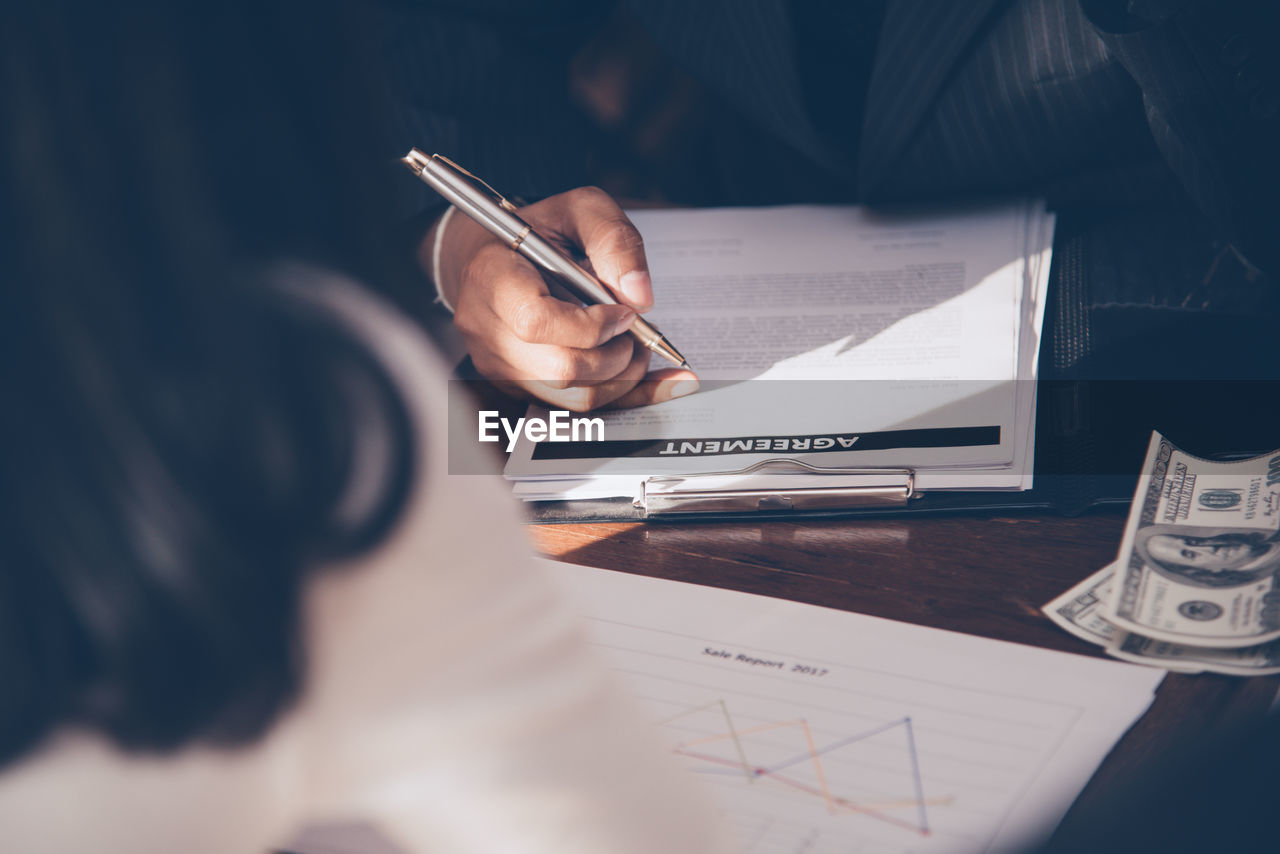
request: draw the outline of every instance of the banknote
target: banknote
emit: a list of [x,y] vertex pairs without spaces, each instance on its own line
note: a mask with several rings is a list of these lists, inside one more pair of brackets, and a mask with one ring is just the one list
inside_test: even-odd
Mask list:
[[[1130,634],[1119,629],[1105,618],[1104,612],[1112,591],[1116,564],[1110,564],[1096,572],[1044,606],[1043,610],[1050,619],[1066,631],[1084,640],[1104,647],[1110,653],[1113,646]],[[1140,652],[1117,657],[1178,672],[1191,673],[1202,672],[1206,667],[1188,655],[1152,655],[1149,659]]]
[[1157,666],[1180,672],[1214,672],[1232,675],[1257,676],[1280,673],[1280,641],[1233,649],[1229,648],[1194,647],[1168,641],[1158,640],[1127,632],[1118,632],[1107,649],[1108,654],[1126,661]]
[[1102,615],[1118,628],[1152,640],[1169,641],[1190,646],[1241,649],[1280,639],[1280,451],[1247,459],[1226,462],[1201,459],[1182,451],[1157,432],[1152,437],[1117,559],[1114,586]]
[[1111,564],[1101,569],[1044,606],[1045,613],[1059,626],[1076,636],[1106,648],[1108,654],[1127,661],[1154,666],[1182,673],[1214,672],[1247,676],[1280,673],[1280,641],[1235,649],[1200,647],[1153,639],[1119,629],[1107,620],[1102,612],[1108,602],[1117,565]]
[[1049,618],[1060,627],[1085,641],[1104,646],[1108,645],[1119,630],[1102,615],[1109,601],[1115,569],[1115,565],[1111,564],[1101,569],[1047,604],[1042,609]]

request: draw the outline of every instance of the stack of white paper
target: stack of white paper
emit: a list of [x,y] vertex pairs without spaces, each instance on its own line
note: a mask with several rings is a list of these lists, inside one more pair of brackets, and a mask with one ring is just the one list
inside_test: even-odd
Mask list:
[[[1036,369],[1054,221],[1039,202],[1022,202],[900,214],[850,207],[793,206],[776,208],[640,211],[630,214],[646,241],[657,305],[648,316],[684,354],[703,383],[698,394],[647,408],[602,413],[605,440],[549,444],[519,439],[506,469],[517,495],[529,500],[634,496],[645,477],[733,471],[768,459],[797,459],[822,468],[910,468],[918,490],[1028,489],[1031,485]],[[787,487],[813,482],[817,475],[791,475]],[[547,418],[547,411],[532,406],[528,416]]]

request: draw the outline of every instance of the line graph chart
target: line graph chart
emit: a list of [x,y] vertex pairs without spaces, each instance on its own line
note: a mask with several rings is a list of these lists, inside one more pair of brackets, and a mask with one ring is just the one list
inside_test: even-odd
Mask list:
[[[743,729],[738,727],[725,701],[718,699],[710,703],[682,712],[660,724],[669,726],[709,713],[723,718],[725,732],[679,741],[673,750],[676,754],[708,765],[704,768],[694,768],[695,773],[723,775],[753,783],[758,780],[775,783],[820,799],[830,814],[853,813],[866,815],[926,837],[930,834],[927,808],[931,805],[949,805],[953,800],[950,796],[928,800],[924,795],[911,718],[906,717],[819,746],[806,719],[770,722]],[[887,733],[897,733],[904,738],[906,769],[912,790],[900,797],[868,800],[840,794],[829,782],[823,759],[841,752],[850,753],[855,745]],[[804,747],[794,754],[778,759],[774,745],[754,742],[753,736],[784,731],[795,733]],[[913,817],[904,818],[896,814],[904,810]],[[729,748],[728,755],[716,748]]]
[[1041,756],[1035,744],[1049,733],[1038,723],[999,721],[1014,730],[1001,739],[990,722],[961,710],[948,711],[910,703],[908,698],[795,679],[780,671],[735,670],[734,661],[701,654],[679,663],[662,648],[688,639],[647,628],[594,620],[597,636],[611,637],[608,651],[632,692],[654,711],[653,721],[679,762],[713,788],[749,854],[773,854],[928,850],[983,851],[1003,812]]
[[903,852],[983,852],[1038,839],[1054,827],[1111,747],[1150,703],[1160,672],[723,590],[554,563],[563,587],[586,616],[587,635],[629,693],[639,700],[674,758],[709,787],[747,854],[899,854]]

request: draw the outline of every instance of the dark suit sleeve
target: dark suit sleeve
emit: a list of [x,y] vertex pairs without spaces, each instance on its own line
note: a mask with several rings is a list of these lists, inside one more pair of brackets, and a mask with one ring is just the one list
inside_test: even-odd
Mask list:
[[1141,87],[1149,125],[1159,148],[1190,194],[1250,261],[1277,276],[1280,271],[1280,126],[1280,5],[1270,0],[1081,0],[1082,8],[1107,45]]
[[[387,82],[387,146],[397,157],[413,146],[450,157],[509,196],[534,200],[583,183],[588,128],[567,95],[570,57],[598,23],[602,5],[571,0],[532,3],[503,0],[455,0],[451,2],[389,2],[380,5],[378,27]],[[424,185],[408,180],[402,182],[401,214],[412,215],[443,208],[443,201]]]

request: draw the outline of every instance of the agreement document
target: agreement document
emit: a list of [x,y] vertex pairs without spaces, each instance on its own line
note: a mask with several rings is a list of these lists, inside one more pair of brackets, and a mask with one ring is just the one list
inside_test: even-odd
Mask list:
[[919,489],[1024,489],[1030,487],[1036,365],[1054,220],[1038,203],[1022,201],[919,212],[890,213],[848,206],[636,211],[631,216],[645,238],[657,306],[648,316],[688,358],[703,387],[691,396],[649,407],[604,413],[604,441],[516,444],[506,472],[527,499],[631,494],[644,477],[734,471],[771,458],[801,459],[821,467],[906,467],[915,472]]

